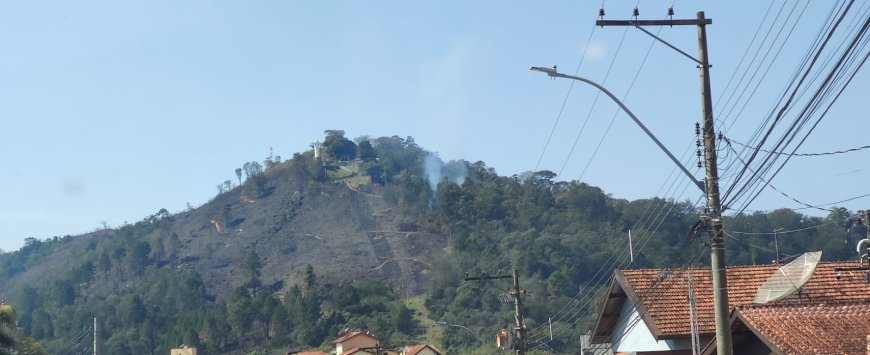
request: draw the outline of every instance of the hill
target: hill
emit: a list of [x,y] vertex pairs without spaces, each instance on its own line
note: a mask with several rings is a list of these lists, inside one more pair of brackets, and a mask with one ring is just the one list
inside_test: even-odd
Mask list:
[[[87,348],[82,336],[96,317],[102,321],[104,350],[115,353],[162,353],[182,343],[200,346],[202,353],[248,353],[254,350],[305,348],[327,344],[338,330],[352,327],[374,331],[390,342],[405,343],[436,337],[440,346],[457,353],[492,347],[481,342],[512,319],[501,283],[463,283],[465,273],[499,273],[516,267],[523,276],[523,287],[533,291],[525,306],[529,328],[542,324],[555,314],[570,314],[554,320],[564,331],[549,346],[565,350],[588,328],[597,303],[588,300],[606,283],[613,267],[681,266],[706,263],[703,237],[688,232],[699,218],[694,203],[659,199],[627,201],[610,197],[600,189],[577,181],[554,181],[555,174],[544,170],[505,178],[481,162],[443,162],[407,138],[393,137],[346,139],[342,131],[328,131],[321,150],[298,153],[286,161],[271,156],[262,165],[251,161],[236,171],[239,183],[224,182],[217,197],[200,207],[173,214],[163,209],[137,223],[77,236],[57,237],[43,241],[32,239],[19,251],[0,255],[0,295],[16,307],[24,334],[42,341],[49,350]],[[725,225],[732,231],[763,233],[778,228],[798,230],[777,245],[783,256],[824,249],[826,260],[848,259],[860,229],[845,232],[847,211],[834,208],[828,218],[809,217],[787,210],[736,216]],[[769,263],[774,241],[762,234],[752,234],[729,243],[729,264]],[[630,229],[639,245],[633,263],[624,262],[626,235]],[[451,327],[432,333],[433,320],[463,325],[468,331]]]

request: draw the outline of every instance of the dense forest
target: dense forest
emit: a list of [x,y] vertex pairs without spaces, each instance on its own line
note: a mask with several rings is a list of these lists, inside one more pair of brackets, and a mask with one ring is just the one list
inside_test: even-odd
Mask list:
[[[507,281],[463,282],[465,275],[509,273],[517,268],[524,290],[527,327],[533,330],[557,314],[560,333],[547,347],[571,353],[577,338],[591,328],[600,298],[596,292],[606,286],[615,267],[683,267],[708,263],[707,233],[695,228],[700,207],[692,201],[677,201],[655,198],[630,201],[614,198],[598,188],[578,181],[557,181],[554,172],[539,171],[503,177],[482,162],[443,161],[417,145],[411,137],[346,138],[343,131],[329,130],[323,142],[322,160],[315,159],[313,151],[297,153],[285,161],[271,155],[262,165],[249,163],[235,171],[238,182],[218,185],[219,196],[198,209],[212,209],[226,215],[225,227],[242,219],[229,215],[242,208],[237,203],[255,204],[269,194],[279,175],[291,175],[300,182],[297,195],[322,196],[327,188],[344,189],[348,195],[378,193],[383,203],[403,211],[396,229],[408,235],[419,232],[445,236],[447,245],[424,250],[425,257],[413,259],[423,267],[422,288],[414,291],[379,277],[343,279],[328,269],[329,260],[312,261],[294,283],[263,282],[262,273],[269,261],[253,249],[243,249],[234,265],[238,279],[229,290],[205,282],[202,274],[186,265],[180,249],[187,236],[171,232],[178,215],[162,210],[136,223],[90,233],[83,253],[70,254],[68,245],[85,236],[66,236],[41,240],[29,238],[19,251],[0,254],[0,286],[23,283],[15,297],[5,301],[14,307],[18,323],[17,346],[24,353],[79,353],[89,348],[94,316],[99,320],[101,350],[108,353],[164,354],[181,343],[197,347],[201,354],[266,354],[313,348],[328,349],[340,329],[363,329],[377,334],[385,344],[410,344],[430,341],[450,353],[493,353],[492,335],[514,321]],[[807,251],[822,250],[824,260],[854,260],[853,244],[865,233],[864,226],[852,226],[847,209],[832,208],[825,217],[808,216],[788,209],[735,215],[725,218],[729,265],[769,263],[778,257],[785,261]],[[41,279],[20,281],[22,274],[52,260],[59,264]],[[627,234],[635,236],[633,261],[628,257]],[[12,333],[9,326],[0,325],[0,335]],[[303,205],[302,198],[286,198]]]

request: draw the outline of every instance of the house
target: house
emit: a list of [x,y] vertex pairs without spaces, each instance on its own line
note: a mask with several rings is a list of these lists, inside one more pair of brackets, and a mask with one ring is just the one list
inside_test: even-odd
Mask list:
[[[614,353],[652,353],[691,354],[692,344],[689,295],[689,277],[690,273],[695,294],[699,347],[703,347],[714,340],[715,328],[710,268],[672,270],[662,269],[616,270],[591,336],[592,344],[611,343]],[[736,345],[741,340],[737,335],[755,336],[762,343],[770,339],[776,339],[774,333],[752,332],[754,315],[764,309],[785,314],[810,310],[809,305],[827,305],[870,302],[870,283],[865,282],[865,272],[856,270],[837,272],[841,268],[854,268],[855,262],[832,262],[818,264],[813,275],[800,290],[785,299],[763,306],[752,306],[758,289],[781,265],[736,266],[727,268],[729,309],[733,309],[734,327],[745,326],[746,331],[735,335],[733,340]],[[770,349],[778,349],[780,343],[773,342]]]
[[[781,304],[736,306],[731,314],[731,323],[734,353],[751,355],[784,354],[854,354],[867,352],[869,342],[870,328],[867,318],[870,314],[870,303],[848,301],[817,304]],[[701,353],[707,355],[716,354],[715,341],[711,341]]]
[[432,345],[425,344],[416,345],[408,346],[402,354],[403,355],[442,355],[443,353]]
[[[373,348],[377,346],[380,342],[379,338],[365,332],[358,331],[354,331],[346,334],[333,341],[335,345],[335,354],[339,355],[360,354],[366,354],[360,352],[360,349]],[[353,350],[357,352],[348,352]],[[370,354],[375,353],[372,350]]]
[[185,345],[183,345],[179,348],[175,348],[170,350],[170,355],[197,355],[197,349],[192,347],[189,347]]

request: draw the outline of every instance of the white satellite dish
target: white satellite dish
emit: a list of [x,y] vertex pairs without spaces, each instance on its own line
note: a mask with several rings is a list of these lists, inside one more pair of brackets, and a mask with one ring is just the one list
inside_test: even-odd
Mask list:
[[816,267],[820,260],[822,251],[805,253],[793,261],[781,267],[760,286],[753,303],[759,304],[763,304],[783,299],[797,291],[810,279],[813,274]]

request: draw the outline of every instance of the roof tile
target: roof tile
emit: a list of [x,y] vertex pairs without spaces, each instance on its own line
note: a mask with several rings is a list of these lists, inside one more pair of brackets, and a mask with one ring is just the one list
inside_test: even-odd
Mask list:
[[735,310],[737,318],[770,344],[776,347],[780,352],[790,354],[850,354],[867,352],[867,336],[870,332],[870,324],[866,321],[870,311],[870,303],[865,302],[855,303],[838,303],[829,304],[784,304],[741,306]]
[[[674,270],[664,274],[661,269],[630,269],[616,271],[617,280],[640,300],[642,304],[641,309],[646,310],[649,318],[655,323],[652,328],[657,328],[659,338],[674,338],[687,336],[690,332],[687,276],[690,270]],[[840,280],[836,279],[834,269],[838,267],[854,267],[856,262],[829,262],[819,263],[813,275],[798,293],[776,303],[827,303],[841,301],[870,301],[870,283],[865,281],[863,273],[859,271],[843,271]],[[780,265],[769,265],[727,267],[728,294],[730,306],[745,305],[752,304],[759,286],[773,274]],[[715,330],[710,268],[691,269],[695,291],[700,334],[713,334]]]

